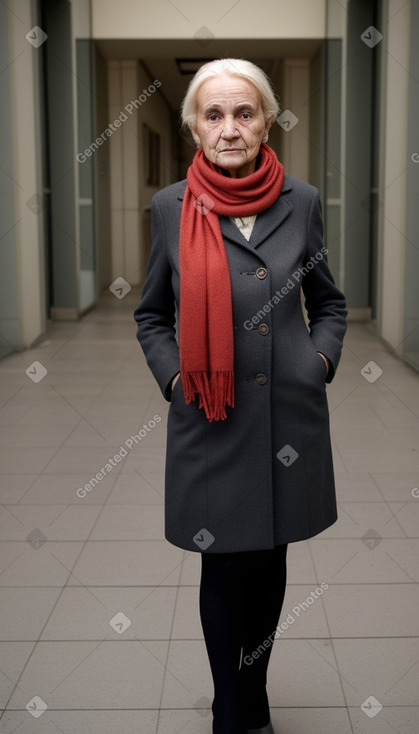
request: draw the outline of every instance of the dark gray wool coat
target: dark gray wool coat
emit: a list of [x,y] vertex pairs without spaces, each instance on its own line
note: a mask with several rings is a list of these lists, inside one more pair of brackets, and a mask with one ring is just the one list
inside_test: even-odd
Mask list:
[[[277,545],[306,539],[318,534],[336,521],[337,515],[325,381],[332,381],[340,358],[347,313],[343,294],[338,290],[328,268],[322,237],[321,209],[318,189],[286,174],[281,196],[270,208],[257,216],[249,243],[229,217],[219,217],[230,268],[234,332],[235,408],[227,408],[228,419],[210,423],[196,402],[186,406],[180,378],[171,393],[171,380],[179,371],[179,351],[175,329],[175,306],[179,309],[179,228],[185,181],[169,186],[155,195],[152,202],[152,248],[141,301],[134,314],[138,325],[138,337],[149,365],[166,399],[171,401],[168,418],[165,503],[165,537],[176,546],[193,551],[213,553],[269,549]],[[299,288],[302,287],[309,319],[309,331],[304,321]],[[326,380],[326,365],[317,350],[326,355],[332,365]]]

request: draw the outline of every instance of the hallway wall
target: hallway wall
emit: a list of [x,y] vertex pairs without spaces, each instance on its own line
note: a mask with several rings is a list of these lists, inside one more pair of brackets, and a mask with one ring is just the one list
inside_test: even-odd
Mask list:
[[92,0],[93,36],[97,38],[143,38],[152,39],[192,38],[196,32],[205,27],[217,38],[248,38],[250,28],[252,38],[270,38],[279,36],[283,38],[322,38],[325,34],[326,12],[326,0],[295,0],[291,3],[287,0],[264,0],[260,7],[255,6],[254,0],[243,0],[233,5],[226,5],[225,0],[213,0],[209,3],[195,0],[184,0],[181,4],[169,3],[165,0],[153,0],[152,5],[144,1],[131,0]]
[[[170,112],[156,85],[143,68],[139,62],[131,61],[112,61],[108,62],[109,86],[109,120],[117,120],[121,114],[127,118],[110,138],[111,202],[112,280],[122,275],[131,285],[137,285],[143,281],[147,259],[147,243],[144,234],[143,219],[147,214],[153,194],[161,188],[171,183],[171,121]],[[150,129],[160,134],[160,184],[153,186],[147,185],[144,175],[145,164],[144,157],[144,133],[143,124],[147,124]],[[151,90],[154,86],[156,90],[144,95],[143,90]],[[137,108],[132,104],[137,100]]]
[[[379,272],[378,325],[381,335],[389,346],[395,349],[397,353],[402,354],[404,347],[405,270],[406,224],[407,169],[412,165],[408,148],[408,136],[409,72],[414,73],[414,68],[410,69],[410,33],[411,11],[410,3],[406,3],[401,9],[399,0],[386,0],[386,13],[392,20],[383,39],[385,92],[382,96],[382,107],[381,114],[383,130],[381,143],[380,158],[382,162],[380,173],[380,196],[382,203],[379,233]],[[417,202],[415,208],[418,212]]]
[[[110,151],[109,146],[101,145],[96,152],[97,159],[94,173],[95,177],[94,183],[97,200],[97,205],[95,209],[95,223],[97,254],[97,289],[100,294],[112,281],[111,272],[112,246],[110,232],[111,213],[110,192]],[[95,47],[96,106],[95,104],[96,130],[98,135],[106,128],[109,121],[108,116],[108,64]]]
[[1,316],[0,355],[29,346],[45,332],[46,322],[45,306],[44,247],[45,217],[42,174],[41,101],[41,64],[40,59],[22,32],[22,26],[30,29],[33,25],[33,9],[29,0],[16,0],[14,13],[8,12],[6,7],[1,8],[1,56],[2,64],[1,87],[1,141],[2,167],[0,183],[1,196],[0,303]]
[[12,131],[12,119],[9,113],[12,94],[9,61],[10,54],[7,19],[7,10],[5,5],[0,3],[0,66],[4,70],[0,77],[0,94],[2,102],[0,106],[0,124],[2,132],[0,139],[0,153],[2,164],[0,171],[0,236],[2,244],[0,252],[0,358],[19,347],[21,339],[18,300],[19,292],[16,286],[18,280],[16,244],[14,226],[16,221],[13,178]]

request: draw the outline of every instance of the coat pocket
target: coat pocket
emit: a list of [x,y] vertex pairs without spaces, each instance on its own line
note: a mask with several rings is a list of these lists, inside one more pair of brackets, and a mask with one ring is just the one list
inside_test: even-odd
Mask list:
[[310,338],[309,339],[308,349],[309,351],[309,362],[306,368],[311,374],[311,375],[318,382],[326,383],[327,369],[324,359],[316,349]]

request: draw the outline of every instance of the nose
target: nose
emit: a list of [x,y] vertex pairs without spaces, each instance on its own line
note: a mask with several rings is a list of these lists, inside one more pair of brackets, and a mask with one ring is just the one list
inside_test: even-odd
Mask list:
[[233,116],[226,115],[224,119],[223,128],[221,134],[221,138],[228,140],[233,138],[237,136],[237,128],[235,120]]

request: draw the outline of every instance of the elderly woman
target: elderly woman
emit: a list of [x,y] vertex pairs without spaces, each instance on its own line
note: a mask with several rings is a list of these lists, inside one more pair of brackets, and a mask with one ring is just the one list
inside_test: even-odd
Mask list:
[[[168,418],[166,466],[165,537],[176,546],[201,553],[200,616],[214,684],[213,734],[273,734],[266,688],[268,663],[285,593],[287,544],[315,536],[336,521],[337,515],[325,383],[332,381],[339,361],[346,324],[345,300],[329,272],[323,240],[319,192],[312,186],[288,175],[267,142],[269,131],[280,110],[265,72],[246,60],[224,59],[204,64],[190,82],[182,107],[183,124],[189,126],[198,148],[185,180],[155,194],[152,204],[152,249],[141,302],[135,312],[139,339],[149,365],[165,398],[171,402]],[[309,325],[307,329],[301,305],[300,290],[304,293]]]

